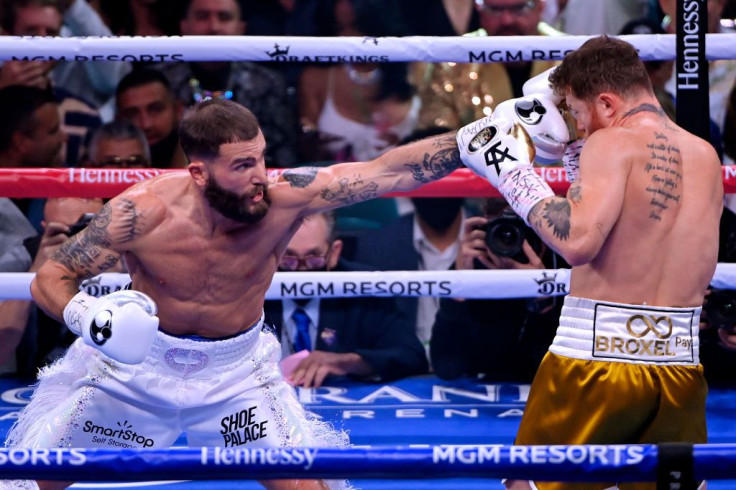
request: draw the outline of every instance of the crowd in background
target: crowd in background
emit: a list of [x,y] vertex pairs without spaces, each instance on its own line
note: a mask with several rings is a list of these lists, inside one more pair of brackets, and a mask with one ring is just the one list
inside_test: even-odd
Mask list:
[[[344,63],[164,62],[160,63],[4,61],[0,71],[0,167],[186,168],[187,162],[178,140],[178,125],[187,109],[208,98],[229,98],[252,110],[258,119],[267,142],[266,165],[279,168],[369,160],[395,146],[454,129],[490,113],[501,101],[520,96],[523,82],[556,64],[549,61],[501,63]],[[286,35],[301,36],[484,36],[646,34],[674,32],[674,0],[182,0],[4,0],[0,9],[2,34],[46,36]],[[320,386],[328,376],[350,376],[368,381],[384,381],[431,372],[443,378],[480,377],[485,380],[530,382],[554,334],[561,307],[560,298],[482,299],[407,297],[267,301],[266,316],[282,343],[284,356],[306,351],[307,361],[296,382],[305,386]],[[289,271],[536,269],[567,267],[563,260],[530,234],[512,254],[494,248],[491,238],[498,223],[526,232],[525,226],[500,199],[427,198],[423,199],[379,199],[307,219],[286,250],[279,269]],[[1,199],[0,204],[0,272],[33,272],[104,203],[102,199]],[[74,338],[66,328],[26,301],[0,301],[0,364],[7,374],[34,378],[38,368],[54,360]],[[736,360],[736,291],[712,291],[706,301],[701,332],[701,358],[710,382],[728,382]],[[726,164],[736,163],[736,59],[710,62],[710,140]],[[646,62],[655,92],[663,108],[674,120],[675,96],[672,61]],[[709,33],[735,32],[736,0],[708,0]],[[725,197],[720,261],[736,262],[736,199]]]

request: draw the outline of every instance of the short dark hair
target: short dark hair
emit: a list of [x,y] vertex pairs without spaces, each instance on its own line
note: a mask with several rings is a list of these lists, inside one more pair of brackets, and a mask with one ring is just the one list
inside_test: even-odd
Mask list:
[[29,135],[35,127],[34,120],[34,115],[37,109],[46,104],[56,104],[56,100],[51,90],[43,90],[35,87],[18,85],[11,85],[0,90],[0,114],[4,115],[0,119],[0,151],[5,151],[9,148],[13,134],[19,131]]
[[221,144],[249,141],[257,137],[260,127],[256,117],[250,110],[235,102],[223,99],[211,99],[194,106],[183,118],[180,128],[180,140],[183,150],[190,162],[194,159],[201,158],[207,160],[211,160],[218,157]]
[[111,141],[136,140],[140,142],[144,150],[144,155],[149,162],[151,158],[149,145],[144,132],[132,123],[124,120],[114,120],[100,126],[94,133],[88,146],[89,157],[92,162],[96,162],[98,157],[97,152],[99,141]]
[[122,78],[116,88],[115,95],[117,99],[124,91],[152,83],[161,83],[166,89],[166,91],[172,94],[170,82],[163,73],[157,70],[149,68],[139,68],[133,70]]
[[1,24],[3,29],[6,33],[13,34],[16,20],[17,20],[17,10],[31,6],[38,7],[50,7],[55,8],[63,17],[63,12],[58,0],[2,0],[1,6],[2,18]]
[[604,35],[590,39],[576,50],[566,55],[563,61],[550,76],[550,84],[556,94],[564,96],[568,89],[578,99],[588,99],[605,92],[609,92],[624,96],[630,95],[642,89],[652,93],[653,89],[646,69],[635,48],[625,41]]

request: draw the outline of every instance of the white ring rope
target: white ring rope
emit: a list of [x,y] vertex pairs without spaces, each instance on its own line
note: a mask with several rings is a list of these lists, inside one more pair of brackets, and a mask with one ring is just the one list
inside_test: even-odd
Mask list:
[[[590,36],[545,36],[431,37],[418,36],[402,37],[298,37],[276,36],[185,36],[163,37],[69,37],[1,36],[0,41],[0,60],[40,60],[175,61],[233,61],[237,60],[283,62],[404,62],[415,61],[438,62],[501,62],[543,59],[561,60],[566,53],[579,47]],[[643,60],[670,60],[676,57],[675,34],[657,34],[653,35],[628,35],[620,37],[635,46]],[[736,34],[707,34],[705,50],[707,60],[736,59]]]
[[[543,297],[568,294],[569,290],[570,269],[565,269],[530,270],[394,271],[356,272],[277,272],[266,294],[266,299],[296,298],[365,297],[369,296],[390,297],[422,297],[426,296],[475,299],[492,298],[497,299]],[[34,273],[2,273],[0,277],[0,300],[31,300],[30,285]],[[97,296],[124,288],[131,281],[127,274],[106,273],[83,283],[84,290],[92,295]],[[720,289],[736,289],[736,264],[719,262],[711,286]]]

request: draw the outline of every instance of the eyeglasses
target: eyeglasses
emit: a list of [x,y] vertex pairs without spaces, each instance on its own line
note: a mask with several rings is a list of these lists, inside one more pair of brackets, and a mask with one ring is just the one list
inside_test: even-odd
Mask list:
[[483,0],[475,0],[478,7],[484,12],[499,15],[505,12],[517,17],[525,15],[529,13],[537,7],[537,0],[528,0],[523,2],[505,6],[497,5],[490,5]]
[[126,158],[116,156],[114,157],[110,157],[100,161],[91,163],[90,167],[121,168],[137,168],[150,166],[150,163],[146,157],[142,155],[133,155]]
[[312,254],[304,256],[288,255],[283,255],[279,264],[281,269],[288,271],[295,271],[303,265],[305,267],[310,270],[319,269],[323,268],[327,261],[327,256],[330,254],[331,246],[324,254],[320,255]]
[[213,99],[218,99],[231,100],[233,97],[233,92],[229,90],[225,91],[209,91],[201,88],[200,83],[197,79],[192,78],[189,82],[190,87],[192,88],[194,102],[199,103]]

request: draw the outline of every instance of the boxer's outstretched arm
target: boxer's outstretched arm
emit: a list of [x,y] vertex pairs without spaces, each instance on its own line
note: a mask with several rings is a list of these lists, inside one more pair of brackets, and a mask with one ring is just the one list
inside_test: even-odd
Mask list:
[[88,227],[66,241],[52,257],[40,268],[31,284],[31,292],[34,300],[41,309],[51,316],[61,321],[63,309],[74,295],[79,291],[79,286],[82,281],[107,271],[117,263],[123,251],[143,233],[153,214],[150,210],[142,211],[143,203],[151,199],[137,194],[122,194],[103,206],[91,222]]
[[443,177],[463,166],[458,150],[454,131],[398,147],[391,150],[372,161],[345,163],[320,168],[306,167],[288,170],[281,177],[293,187],[301,189],[308,201],[305,212],[310,213],[348,205],[368,200],[389,192],[410,190]]
[[572,266],[588,263],[598,254],[617,220],[623,206],[625,190],[630,167],[630,158],[624,145],[611,143],[617,139],[612,134],[616,129],[608,129],[599,131],[590,137],[584,147],[580,159],[580,175],[570,187],[566,197],[548,197],[536,204],[529,214],[529,223],[543,240],[566,260]]

